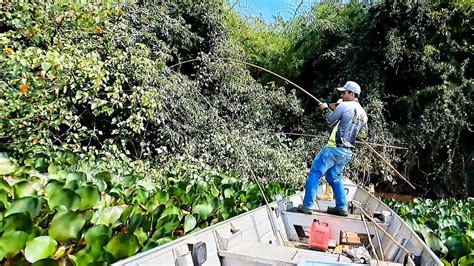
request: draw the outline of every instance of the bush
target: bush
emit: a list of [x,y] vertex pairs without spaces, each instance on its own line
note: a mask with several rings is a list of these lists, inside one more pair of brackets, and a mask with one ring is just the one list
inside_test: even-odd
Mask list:
[[[473,93],[472,75],[473,71],[472,54],[468,47],[472,42],[472,7],[467,1],[452,3],[406,3],[394,1],[384,1],[375,3],[350,3],[346,4],[322,3],[315,4],[311,13],[285,23],[278,21],[273,25],[257,28],[247,28],[239,35],[238,28],[231,31],[242,44],[243,50],[250,54],[248,58],[290,79],[324,101],[335,101],[337,97],[333,91],[335,87],[340,86],[348,80],[356,80],[362,87],[362,102],[369,116],[369,138],[387,144],[401,144],[410,150],[406,154],[384,149],[383,153],[400,169],[404,169],[407,175],[417,188],[417,195],[439,197],[450,196],[463,197],[472,194],[472,162],[472,146],[468,139],[472,122],[472,102],[465,96]],[[407,186],[395,185],[386,168],[378,166],[372,157],[358,156],[353,161],[352,176],[366,183],[370,175],[373,183],[380,183],[379,189],[388,189],[407,193]],[[306,116],[302,131],[313,133],[324,125],[318,115],[313,115],[315,102],[303,94],[296,94],[302,96]],[[266,49],[268,44],[261,40],[271,40],[279,49]],[[227,25],[232,27],[239,24],[234,22]],[[363,151],[359,154],[371,154]]]
[[[217,168],[234,169],[244,176],[250,176],[252,168],[262,178],[269,176],[276,179],[301,180],[303,169],[292,165],[297,160],[282,137],[268,132],[279,132],[284,128],[290,128],[297,124],[302,111],[295,95],[273,85],[263,87],[255,82],[243,66],[211,58],[230,56],[237,57],[238,53],[229,42],[220,15],[222,5],[214,1],[163,3],[151,6],[117,1],[108,1],[94,7],[81,2],[58,1],[44,3],[21,1],[4,6],[6,11],[1,20],[1,44],[5,49],[0,58],[2,75],[0,100],[5,107],[1,109],[0,133],[3,148],[20,156],[25,153],[46,153],[57,150],[80,152],[99,157],[110,153],[116,158],[151,161],[158,166],[178,156],[187,156],[204,161]],[[174,68],[165,66],[198,56],[203,60]],[[281,166],[271,167],[275,156],[279,157]],[[249,136],[258,130],[266,134]],[[243,147],[261,147],[251,151]]]

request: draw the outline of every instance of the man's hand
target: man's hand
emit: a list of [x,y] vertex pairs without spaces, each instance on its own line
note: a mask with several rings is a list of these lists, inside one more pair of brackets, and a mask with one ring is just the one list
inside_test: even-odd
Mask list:
[[326,103],[320,103],[319,105],[319,109],[322,111],[327,108],[328,108],[328,104]]

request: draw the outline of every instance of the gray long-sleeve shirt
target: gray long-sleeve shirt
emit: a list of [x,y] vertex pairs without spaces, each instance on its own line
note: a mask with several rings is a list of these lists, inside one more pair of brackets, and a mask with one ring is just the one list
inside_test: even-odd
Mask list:
[[355,141],[357,136],[363,138],[367,135],[368,127],[367,123],[368,119],[364,110],[361,106],[358,101],[346,101],[341,103],[340,103],[334,111],[330,111],[324,114],[324,116],[329,124],[334,125],[331,135],[328,142],[328,146],[332,147],[341,146],[351,148],[355,146]]

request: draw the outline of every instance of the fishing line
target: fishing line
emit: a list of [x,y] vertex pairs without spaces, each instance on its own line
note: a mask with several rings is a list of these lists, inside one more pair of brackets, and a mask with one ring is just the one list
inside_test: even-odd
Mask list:
[[[214,57],[210,60],[225,60],[239,63],[245,65],[254,67],[263,71],[271,74],[283,80],[297,88],[304,93],[314,100],[319,104],[323,103],[319,99],[314,96],[301,87],[290,80],[274,72],[254,64],[250,63],[237,59],[230,58],[224,57]],[[365,140],[361,139],[360,141],[367,146],[370,152],[372,153],[389,167],[397,176],[403,180],[414,189],[416,189],[395,167],[386,159],[374,149]],[[181,65],[187,63],[198,61],[203,61],[203,58],[196,58],[188,60],[169,66],[169,68],[173,68]]]
[[[244,162],[252,178],[253,178],[257,185],[263,198],[269,214],[271,226],[275,236],[277,237],[277,242],[280,242],[277,235],[279,235],[284,246],[288,246],[279,227],[277,222],[274,217],[271,213],[273,211],[267,198],[264,191],[263,187],[257,177],[249,163],[247,154],[245,149],[240,147],[237,142],[234,138],[230,129],[226,126],[225,121],[222,117],[219,116],[218,111],[197,89],[196,92],[206,103],[214,112],[216,117],[221,121],[221,124],[228,134],[231,140],[244,159]],[[172,66],[169,68],[182,64],[189,62],[196,61],[198,60],[188,60]],[[172,70],[179,74],[181,73]]]

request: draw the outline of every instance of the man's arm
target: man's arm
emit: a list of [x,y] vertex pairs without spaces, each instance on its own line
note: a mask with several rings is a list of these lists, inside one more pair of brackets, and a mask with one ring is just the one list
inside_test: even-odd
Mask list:
[[341,98],[335,103],[329,103],[328,106],[331,110],[335,110],[338,105],[343,102],[343,99]]
[[342,115],[342,108],[339,107],[342,105],[338,105],[334,111],[330,110],[327,103],[322,103],[319,105],[319,109],[323,111],[323,116],[329,124],[333,124],[334,123],[340,119]]

